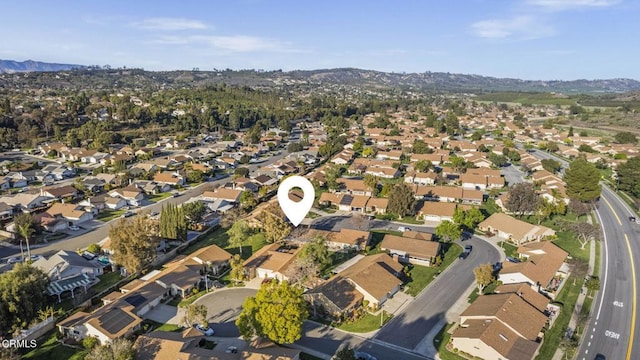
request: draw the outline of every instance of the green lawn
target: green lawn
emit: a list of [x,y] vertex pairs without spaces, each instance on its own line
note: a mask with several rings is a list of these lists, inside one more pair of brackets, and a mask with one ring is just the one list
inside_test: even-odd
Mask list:
[[487,217],[493,214],[493,213],[500,212],[500,209],[493,198],[488,198],[486,202],[483,203],[480,207],[480,209],[485,215]]
[[393,317],[384,311],[383,312],[384,315],[373,315],[369,313],[366,314],[354,322],[350,323],[344,323],[337,327],[340,329],[349,332],[360,333],[364,333],[376,330],[380,328],[381,320],[383,321],[383,324],[389,321]]
[[437,275],[443,271],[457,259],[464,249],[456,244],[443,244],[443,246],[446,250],[444,258],[439,267],[429,267],[417,265],[411,265],[411,268],[409,272],[411,278],[407,283],[405,292],[410,295],[415,297],[427,286],[434,280]]
[[505,241],[500,241],[498,244],[501,246],[504,251],[506,256],[508,257],[519,258],[519,256],[517,252],[518,247],[512,244]]
[[588,245],[583,249],[580,248],[580,244],[574,237],[572,233],[568,232],[557,232],[558,238],[552,242],[569,253],[573,257],[588,262],[589,258],[589,250]]
[[314,219],[319,217],[322,216],[318,214],[312,211],[311,211],[305,216],[307,218]]
[[436,349],[441,360],[465,360],[465,358],[451,352],[446,349],[446,345],[448,344],[450,338],[450,334],[447,332],[453,324],[445,324],[442,328],[434,338],[433,343]]
[[229,245],[228,240],[229,237],[226,233],[226,229],[218,228],[209,234],[201,240],[192,243],[185,249],[183,253],[189,254],[197,250],[214,244],[223,248],[225,248]]
[[104,222],[107,222],[123,215],[126,211],[127,210],[105,210],[99,214],[96,218],[97,219]]
[[331,275],[331,271],[341,264],[347,261],[355,256],[357,252],[342,253],[344,252],[330,252],[330,258],[331,262],[330,265],[325,268],[321,269],[321,276]]
[[[258,233],[247,238],[242,244],[242,252],[241,256],[243,259],[247,259],[254,253],[267,244],[264,234]],[[232,254],[239,254],[240,252],[239,248],[227,247],[226,250]]]
[[[483,290],[483,294],[492,294],[497,286],[498,286],[498,283],[499,282],[495,281],[490,284]],[[479,294],[476,287],[474,289],[468,298],[468,303],[473,303],[479,296]]]
[[152,202],[156,203],[162,200],[172,196],[172,193],[170,192],[165,192],[163,193],[156,194],[149,196],[148,195],[148,200]]
[[584,280],[584,278],[576,279],[572,276],[570,276],[554,303],[561,306],[561,310],[552,328],[546,331],[544,337],[545,339],[539,351],[539,355],[535,358],[538,360],[544,360],[551,359],[558,347],[570,320],[575,304]]
[[[180,301],[178,305],[179,307],[184,308],[185,308],[192,304],[198,299],[208,293],[204,289],[203,291],[199,291],[198,293]],[[214,289],[209,289],[212,290]]]
[[45,360],[54,359],[83,360],[88,351],[85,350],[81,350],[61,345],[56,338],[56,332],[55,330],[48,333],[42,338],[38,340],[38,347],[22,356],[23,359]]
[[143,328],[147,325],[151,327],[154,330],[170,332],[178,332],[183,330],[183,327],[178,325],[172,324],[165,324],[155,321],[149,319],[145,319],[143,322]]
[[415,216],[406,216],[401,219],[397,219],[396,221],[409,224],[422,225],[424,225],[424,221],[422,220],[417,220]]
[[97,293],[99,293],[109,288],[114,285],[119,281],[123,279],[119,272],[109,272],[99,276],[98,277],[101,281],[91,288]]

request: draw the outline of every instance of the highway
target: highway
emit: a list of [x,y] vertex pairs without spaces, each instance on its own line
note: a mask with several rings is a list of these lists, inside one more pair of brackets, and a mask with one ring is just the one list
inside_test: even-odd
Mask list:
[[[639,265],[636,260],[640,258],[640,225],[629,221],[629,216],[636,216],[626,203],[610,189],[603,185],[602,194],[596,212],[597,218],[603,229],[603,240],[601,246],[601,255],[600,278],[601,288],[595,300],[588,326],[585,332],[576,358],[582,360],[591,360],[598,354],[603,354],[607,360],[627,359],[640,359],[640,325],[636,322],[638,281],[637,271]],[[564,167],[569,166],[567,162],[551,154],[535,150],[533,155],[540,158],[550,158],[560,161]]]

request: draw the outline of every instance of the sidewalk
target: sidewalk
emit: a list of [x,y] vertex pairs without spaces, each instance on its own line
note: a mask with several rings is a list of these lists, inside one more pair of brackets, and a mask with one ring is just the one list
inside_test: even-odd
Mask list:
[[[569,322],[568,327],[573,332],[575,331],[578,324],[578,319],[580,314],[582,310],[583,304],[587,294],[588,290],[583,286],[580,293],[578,297]],[[595,256],[596,258],[595,249],[596,244],[594,240],[589,241],[590,252],[588,268],[588,275],[590,276],[594,274],[595,262]],[[564,353],[561,349],[557,349],[553,357],[553,360],[563,360]],[[589,216],[588,220],[589,224],[591,222],[591,218]],[[579,344],[582,342],[580,338]]]

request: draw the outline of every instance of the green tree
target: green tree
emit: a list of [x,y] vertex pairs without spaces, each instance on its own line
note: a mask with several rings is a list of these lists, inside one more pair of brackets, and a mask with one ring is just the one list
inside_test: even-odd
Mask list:
[[108,344],[95,347],[85,356],[85,360],[134,360],[136,357],[136,352],[133,345],[134,345],[132,341],[125,338],[116,338]]
[[201,222],[203,218],[206,213],[206,205],[199,201],[194,201],[192,202],[184,203],[181,208],[185,218],[189,224],[193,225]]
[[229,237],[229,244],[234,247],[238,247],[240,255],[242,256],[242,243],[248,238],[251,233],[251,229],[250,228],[245,220],[241,220],[234,223],[226,232]]
[[637,138],[635,134],[630,132],[620,132],[615,135],[615,139],[617,143],[622,144],[636,144],[637,142]]
[[365,147],[362,152],[362,156],[368,158],[375,156],[376,152],[374,148],[370,147]]
[[353,348],[352,348],[348,345],[346,345],[338,350],[332,359],[335,360],[357,360],[355,356],[355,352]]
[[243,191],[241,194],[240,198],[240,202],[241,206],[245,209],[251,209],[256,206],[257,202],[254,195],[251,191]]
[[90,350],[99,345],[99,341],[97,338],[93,337],[88,337],[82,340],[82,345],[85,349]]
[[552,173],[557,173],[562,169],[562,165],[559,161],[552,159],[543,159],[542,161],[541,159],[541,164],[544,169]]
[[568,137],[573,137],[574,135],[574,130],[573,126],[570,126],[569,129],[567,136]]
[[121,265],[130,273],[138,273],[156,259],[156,250],[158,243],[157,237],[152,235],[157,232],[152,223],[142,216],[137,216],[127,219],[121,219],[116,225],[112,225],[109,230],[109,237],[111,241],[111,247],[114,252],[113,258],[117,264]]
[[249,175],[250,171],[248,168],[244,167],[239,167],[234,170],[234,178],[239,178],[246,177]]
[[309,259],[318,265],[319,268],[323,268],[327,266],[331,263],[330,255],[324,238],[320,236],[317,236],[310,242],[304,245],[301,250],[299,255],[300,257]]
[[244,263],[240,255],[238,254],[234,254],[230,261],[230,268],[231,266],[230,274],[231,278],[236,282],[236,284],[244,279]]
[[640,157],[636,156],[629,159],[624,163],[620,164],[617,169],[618,181],[618,188],[623,191],[629,192],[630,193],[637,198],[640,198]]
[[414,194],[410,187],[404,183],[400,183],[394,185],[389,195],[388,211],[392,213],[397,214],[401,217],[413,214],[416,201]]
[[419,172],[424,172],[428,170],[432,167],[432,163],[430,161],[426,160],[418,160],[414,165],[415,170]]
[[192,183],[200,183],[204,181],[205,179],[205,174],[200,170],[189,170],[187,173],[186,178],[187,182]]
[[101,251],[102,250],[99,244],[93,243],[94,244],[90,244],[87,248],[87,251],[90,252],[94,254],[99,254]]
[[485,287],[489,285],[494,279],[493,266],[490,264],[481,264],[473,270],[478,290],[478,293],[482,293]]
[[339,189],[339,184],[336,180],[341,177],[342,171],[340,167],[336,165],[331,165],[325,168],[325,176],[326,182],[328,189],[335,190]]
[[601,186],[599,183],[601,175],[598,169],[593,165],[586,161],[583,157],[580,157],[571,162],[565,173],[564,178],[566,185],[566,191],[569,198],[578,200],[584,202],[591,202],[596,200],[601,195]]
[[196,324],[200,325],[205,328],[209,327],[208,326],[208,313],[207,306],[202,304],[192,304],[188,306],[187,311],[185,317],[185,323],[190,326]]
[[25,240],[27,249],[27,259],[31,259],[30,246],[30,239],[34,232],[34,230],[31,225],[32,224],[26,223],[18,225],[17,226],[17,230],[21,237]]
[[435,229],[435,233],[438,237],[440,239],[445,242],[450,242],[450,241],[459,239],[462,235],[462,229],[456,224],[450,221],[446,220],[440,223]]
[[478,208],[474,207],[467,210],[463,210],[459,207],[457,207],[454,212],[453,219],[456,224],[463,227],[469,231],[473,231],[478,224],[483,221],[485,217],[482,212]]
[[159,226],[160,226],[160,237],[181,241],[185,241],[187,236],[187,220],[182,208],[168,202],[161,210]]
[[365,174],[363,178],[363,182],[365,186],[370,189],[371,192],[374,193],[378,185],[379,181],[378,177],[375,176],[370,174]]
[[466,167],[466,162],[464,158],[457,156],[454,155],[450,156],[449,161],[451,165],[456,171],[457,172],[462,172]]
[[262,227],[266,240],[271,243],[282,241],[291,231],[291,227],[284,219],[284,215],[280,207],[274,204],[263,211],[260,215],[263,227]]
[[43,271],[26,263],[14,265],[13,270],[0,274],[0,337],[11,336],[16,329],[24,329],[34,320],[38,318],[38,311],[44,308],[47,301],[45,292],[49,283],[49,278]]
[[264,337],[278,344],[290,344],[300,339],[302,335],[303,323],[308,317],[307,305],[302,296],[303,289],[289,285],[286,281],[279,283],[274,280],[262,284],[255,297],[249,297],[244,301],[240,315],[236,321],[236,325],[244,339],[248,340],[256,336]]

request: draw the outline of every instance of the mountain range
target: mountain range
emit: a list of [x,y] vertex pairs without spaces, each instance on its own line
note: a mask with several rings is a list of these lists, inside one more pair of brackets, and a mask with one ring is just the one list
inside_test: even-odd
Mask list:
[[82,65],[53,63],[42,62],[30,60],[23,61],[5,60],[0,60],[0,73],[32,72],[53,71],[63,71],[81,68],[87,67]]
[[[176,85],[183,86],[199,86],[222,82],[233,85],[265,87],[299,85],[334,85],[389,89],[397,88],[407,90],[445,92],[468,92],[472,93],[501,91],[583,93],[593,94],[604,93],[619,93],[640,90],[640,81],[625,78],[588,80],[584,79],[567,81],[555,80],[548,81],[540,80],[526,80],[510,78],[499,78],[479,75],[438,72],[410,73],[385,72],[352,68],[283,71],[231,70],[197,71],[145,71],[141,69],[102,69],[81,65],[48,63],[29,60],[22,62],[7,60],[0,60],[0,73],[31,72],[50,72],[74,70],[75,77],[62,82],[67,84],[56,84],[65,87],[73,87],[82,83],[81,78],[97,80],[101,73],[126,75],[119,78],[120,85],[127,83],[126,74],[135,74],[137,82],[166,86]],[[34,81],[44,81],[51,85],[45,78]]]

